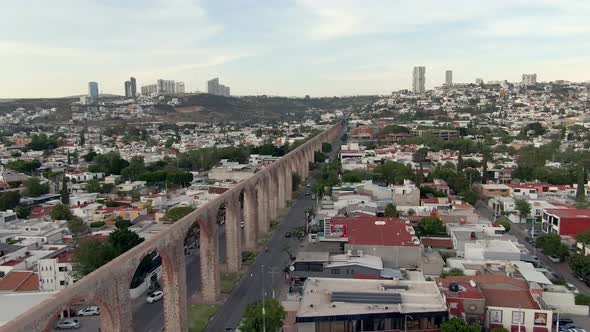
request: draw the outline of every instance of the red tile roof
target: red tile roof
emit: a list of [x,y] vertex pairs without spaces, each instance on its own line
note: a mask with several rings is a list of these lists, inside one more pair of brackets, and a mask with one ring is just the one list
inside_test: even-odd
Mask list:
[[426,247],[438,248],[451,249],[453,248],[453,243],[451,239],[447,239],[427,238],[424,237],[420,239],[425,248]]
[[39,288],[39,279],[37,274],[31,271],[10,271],[0,282],[0,291],[37,291]]
[[554,215],[560,218],[590,218],[590,209],[546,209],[545,211],[550,214]]
[[332,224],[348,224],[348,243],[352,245],[369,245],[392,246],[418,246],[419,242],[415,236],[409,232],[408,228],[412,229],[410,225],[402,222],[397,218],[392,218],[369,216],[364,216],[346,217],[334,217],[330,219]]
[[[436,283],[444,288],[442,291],[447,298],[462,298],[479,299],[483,299],[484,297],[482,292],[476,283],[475,287],[471,286],[470,281],[471,279],[468,280],[464,279],[455,279],[455,277],[437,278],[439,277],[435,278]],[[449,289],[449,285],[454,282],[461,286],[459,292],[451,292]]]
[[22,260],[16,260],[12,259],[14,260],[10,260],[3,262],[5,263],[0,264],[2,266],[14,266],[19,264],[24,261]]

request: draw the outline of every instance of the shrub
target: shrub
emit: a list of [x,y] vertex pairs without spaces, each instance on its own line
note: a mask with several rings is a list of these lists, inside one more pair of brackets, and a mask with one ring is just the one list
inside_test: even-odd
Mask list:
[[578,305],[590,305],[590,295],[582,294],[577,294],[575,297],[575,304]]
[[105,225],[105,222],[103,221],[98,221],[90,223],[90,227],[93,228],[99,228]]

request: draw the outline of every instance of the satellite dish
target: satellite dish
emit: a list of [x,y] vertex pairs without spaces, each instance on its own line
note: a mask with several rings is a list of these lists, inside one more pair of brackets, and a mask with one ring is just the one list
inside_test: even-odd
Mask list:
[[290,271],[295,271],[295,268],[292,264],[289,268]]

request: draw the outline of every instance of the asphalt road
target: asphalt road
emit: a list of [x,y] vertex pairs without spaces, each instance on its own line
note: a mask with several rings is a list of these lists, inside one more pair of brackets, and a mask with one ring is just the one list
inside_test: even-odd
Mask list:
[[[248,304],[261,300],[263,296],[272,297],[273,291],[278,295],[285,282],[282,271],[290,262],[290,258],[285,248],[296,246],[300,243],[296,238],[285,238],[285,233],[299,227],[305,226],[305,209],[314,205],[314,201],[310,197],[305,195],[305,188],[297,197],[293,197],[293,205],[274,231],[270,240],[267,245],[268,251],[261,251],[242,279],[218,312],[213,318],[206,331],[216,332],[229,330],[233,331],[238,328],[243,312]],[[342,142],[333,145],[329,158],[335,158]],[[310,172],[310,183],[314,183],[313,176]],[[279,271],[275,275],[271,271]]]
[[[163,300],[150,304],[146,302],[147,293],[133,300],[133,318],[136,331],[149,332],[160,332],[163,328],[164,321],[163,304]],[[189,298],[200,289],[200,258],[197,250],[193,255],[186,256],[186,270],[187,292]],[[225,241],[225,231],[224,227],[220,227],[218,232],[219,240],[219,255],[220,261],[224,261],[226,252]]]
[[[293,238],[287,239],[284,237],[285,233],[297,227],[301,227],[305,225],[305,208],[313,206],[313,201],[302,192],[297,198],[293,206],[283,220],[279,223],[267,245],[268,251],[261,251],[237,287],[211,322],[207,331],[224,331],[228,328],[234,329],[238,327],[244,310],[248,304],[261,300],[263,292],[270,297],[273,289],[278,293],[284,282],[282,269],[290,263],[290,258],[285,250],[285,246],[298,240]],[[279,271],[279,273],[274,275],[274,284],[272,280],[271,270]]]

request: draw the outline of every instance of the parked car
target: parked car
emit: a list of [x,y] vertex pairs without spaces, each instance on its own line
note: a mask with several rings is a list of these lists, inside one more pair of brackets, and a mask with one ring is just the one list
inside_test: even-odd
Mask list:
[[99,307],[97,306],[92,306],[85,308],[78,311],[78,316],[96,316],[100,314]]
[[576,286],[570,283],[566,283],[566,286],[568,289],[569,290],[575,294],[579,294],[580,293]]
[[160,300],[163,298],[163,292],[161,291],[155,291],[147,297],[146,302],[151,304]]
[[289,238],[293,235],[292,234],[291,232],[287,232],[283,235],[287,238]]
[[561,258],[557,256],[548,256],[548,259],[554,263],[558,263],[561,262]]
[[535,246],[536,239],[535,237],[531,237],[527,236],[525,240],[530,244],[534,246]]
[[566,323],[568,324],[560,325],[558,331],[568,331],[570,329],[575,329],[580,328],[574,323]]
[[563,317],[558,320],[557,319],[557,314],[554,313],[553,316],[553,326],[557,326],[558,321],[560,326],[563,326],[567,324],[572,324],[574,323],[572,319],[570,318],[563,318]]
[[64,319],[58,323],[55,327],[55,329],[59,330],[64,329],[79,329],[80,327],[80,322],[76,319],[70,318],[66,318],[68,319]]

